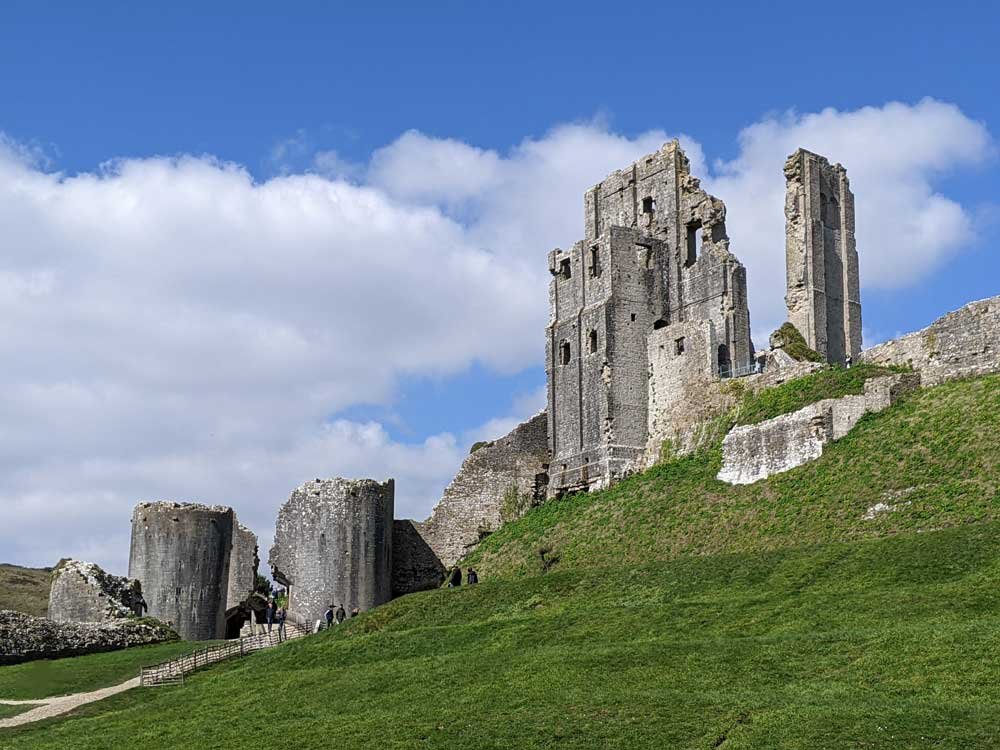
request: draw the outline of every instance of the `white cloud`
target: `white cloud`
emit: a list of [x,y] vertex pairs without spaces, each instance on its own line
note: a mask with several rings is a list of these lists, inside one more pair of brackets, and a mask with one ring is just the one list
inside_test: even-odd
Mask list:
[[[137,500],[167,498],[231,504],[264,537],[269,537],[278,505],[303,481],[320,475],[397,477],[397,516],[425,517],[475,439],[497,438],[544,403],[544,390],[516,398],[496,393],[498,417],[457,437],[447,433],[401,444],[379,423],[329,419],[352,404],[392,405],[397,381],[410,375],[446,377],[478,363],[505,373],[540,363],[547,308],[545,254],[554,246],[566,247],[583,234],[583,191],[610,172],[659,147],[669,136],[658,130],[626,138],[597,123],[563,125],[502,153],[408,131],[360,168],[332,153],[302,154],[303,134],[280,146],[272,157],[305,160],[308,171],[257,182],[240,166],[194,157],[118,160],[90,174],[52,174],[39,150],[0,139],[0,348],[0,498],[7,522],[0,532],[0,549],[13,561],[50,564],[63,555],[90,557],[119,571],[125,566],[130,509]],[[975,234],[970,212],[935,188],[938,176],[985,160],[992,146],[986,130],[951,106],[930,101],[843,113],[832,111],[767,119],[743,131],[739,156],[707,175],[701,146],[682,136],[696,174],[729,205],[732,247],[749,268],[753,322],[773,327],[783,315],[783,159],[798,145],[811,148],[847,165],[858,200],[858,234],[866,286],[906,285],[958,250]]]

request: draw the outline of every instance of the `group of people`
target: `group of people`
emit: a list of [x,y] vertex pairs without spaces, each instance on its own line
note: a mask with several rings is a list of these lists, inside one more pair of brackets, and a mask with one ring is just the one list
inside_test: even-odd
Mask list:
[[[462,569],[456,566],[450,573],[448,581],[448,588],[454,588],[462,585]],[[478,573],[471,567],[466,570],[466,579],[467,585],[473,585],[479,582]]]
[[273,597],[269,597],[266,610],[267,632],[271,633],[273,624],[277,622],[279,642],[285,640],[286,634],[285,625],[287,617],[287,611],[285,607],[279,607]]
[[[346,613],[342,605],[338,604],[335,609],[332,603],[325,612],[325,620],[327,629],[331,627],[335,624],[340,625],[347,617]],[[353,618],[359,614],[359,608],[356,607],[351,610],[350,617]]]

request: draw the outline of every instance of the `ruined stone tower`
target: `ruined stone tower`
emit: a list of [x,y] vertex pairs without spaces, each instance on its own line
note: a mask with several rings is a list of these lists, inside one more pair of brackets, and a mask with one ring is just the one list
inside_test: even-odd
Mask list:
[[289,609],[305,617],[308,623],[320,619],[330,604],[342,604],[347,611],[356,607],[363,611],[390,601],[394,499],[394,481],[333,479],[310,481],[297,488],[279,510],[274,542],[269,559],[275,580],[289,588]]
[[549,253],[550,287],[550,321],[547,329],[548,427],[551,456],[549,494],[602,486],[632,470],[641,459],[647,440],[648,375],[647,337],[650,332],[688,321],[707,320],[714,330],[715,350],[709,366],[714,376],[746,372],[753,359],[744,267],[729,250],[724,203],[700,189],[700,181],[690,175],[689,163],[676,140],[604,180],[585,194],[585,238],[568,251],[557,249]]
[[800,148],[785,162],[786,190],[786,251],[787,285],[786,301],[789,319],[803,335],[808,345],[832,363],[843,364],[848,356],[857,359],[862,347],[859,271],[854,231],[855,227],[854,199],[845,170],[840,164],[831,165],[828,159]]
[[236,521],[232,508],[187,503],[153,502],[138,504],[133,512],[129,572],[129,577],[140,580],[149,615],[171,624],[181,637],[187,640],[205,640],[225,637],[227,592],[230,580],[230,558]]

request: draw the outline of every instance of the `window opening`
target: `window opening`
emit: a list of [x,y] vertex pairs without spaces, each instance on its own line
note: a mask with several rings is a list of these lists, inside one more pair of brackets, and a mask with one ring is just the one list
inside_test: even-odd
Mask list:
[[636,321],[636,313],[631,313],[631,321],[634,322]]
[[651,214],[655,212],[655,201],[653,197],[645,197],[642,202],[642,214]]
[[560,360],[562,365],[569,365],[571,358],[571,351],[569,342],[563,341],[560,346]]
[[591,330],[589,333],[589,353],[596,353],[597,349],[598,339],[596,330]]
[[675,340],[675,355],[680,355],[684,353],[685,349],[685,337],[681,337]]
[[597,277],[601,275],[599,246],[593,246],[590,251],[590,258],[589,275],[592,277]]
[[666,321],[662,319],[657,319],[653,324],[653,329],[656,330],[662,329],[668,325]]
[[685,267],[690,267],[695,263],[702,250],[702,235],[701,231],[702,225],[700,219],[687,224],[687,254],[685,262]]
[[569,258],[562,260],[560,264],[560,273],[565,280],[571,278],[571,263]]

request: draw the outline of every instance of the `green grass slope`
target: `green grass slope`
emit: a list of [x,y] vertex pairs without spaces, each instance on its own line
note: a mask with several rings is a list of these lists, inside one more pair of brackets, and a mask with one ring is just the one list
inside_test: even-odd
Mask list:
[[536,578],[495,579],[473,587],[410,595],[325,633],[195,674],[181,688],[132,691],[83,709],[73,718],[0,733],[0,744],[8,748],[235,748],[258,736],[295,747],[388,748],[724,748],[993,748],[1000,744],[1000,522],[880,539],[738,554],[685,558],[641,567],[563,571]]
[[[1000,519],[1000,376],[990,376],[921,390],[884,413],[866,416],[848,436],[828,446],[819,460],[750,486],[730,486],[715,479],[722,460],[719,448],[664,464],[602,492],[576,495],[546,503],[488,537],[468,559],[485,577],[538,575],[547,569],[632,565],[684,555],[731,552],[890,535]],[[768,415],[801,400],[802,383],[795,381],[750,404],[755,414]],[[842,391],[844,383],[829,388],[826,374],[805,389],[812,394]],[[868,510],[880,504],[892,509],[870,516]],[[854,377],[851,371],[833,371],[833,378]]]
[[204,648],[212,643],[175,641],[108,652],[51,660],[37,660],[20,664],[0,667],[0,698],[22,700],[40,699],[79,692],[86,692],[121,683],[136,676],[141,667],[153,665]]
[[13,610],[35,616],[45,616],[47,612],[49,593],[51,586],[51,568],[36,569],[7,564],[0,564],[0,609]]

